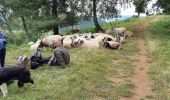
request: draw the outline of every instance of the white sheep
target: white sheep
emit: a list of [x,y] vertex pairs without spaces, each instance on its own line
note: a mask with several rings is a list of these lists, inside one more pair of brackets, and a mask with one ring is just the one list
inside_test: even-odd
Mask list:
[[124,32],[125,33],[127,29],[125,27],[121,27],[119,28],[113,28],[113,32],[117,35],[124,36]]
[[74,47],[81,48],[86,48],[91,49],[95,49],[100,47],[99,42],[95,40],[88,40],[90,41],[86,40],[80,40],[79,43]]
[[133,32],[129,31],[127,31],[124,33],[125,37],[133,37],[134,36]]
[[72,37],[69,35],[63,36],[64,39],[63,40],[63,46],[66,48],[71,48],[72,46],[71,47],[72,41]]
[[34,44],[34,42],[29,42],[28,45],[30,46]]
[[53,43],[57,43],[61,44],[61,42],[62,36],[58,35],[49,35],[51,36],[46,36],[41,39],[41,40],[43,44],[44,45],[48,46],[52,44]]
[[105,33],[107,34],[114,35],[112,34],[120,35],[124,35],[124,33],[127,29],[125,27],[122,27],[118,28],[111,28],[106,30]]
[[97,41],[101,43],[101,41],[102,43],[105,38],[109,38],[113,40],[116,39],[112,36],[107,34],[101,33],[96,33],[98,34],[95,39]]
[[30,48],[31,51],[36,51],[40,44],[41,40],[38,39],[36,43],[31,45]]
[[109,41],[105,42],[103,46],[106,48],[115,49],[116,49],[120,50],[122,47],[121,43],[114,41]]
[[114,34],[113,29],[108,29],[104,32],[107,34],[111,34],[110,35]]
[[122,44],[126,43],[125,37],[119,36],[117,38],[116,36],[115,42],[118,42]]

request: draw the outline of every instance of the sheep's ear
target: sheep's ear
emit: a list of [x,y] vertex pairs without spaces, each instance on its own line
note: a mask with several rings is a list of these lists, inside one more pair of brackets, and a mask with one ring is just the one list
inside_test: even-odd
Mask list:
[[66,38],[62,38],[61,41],[62,41]]
[[82,40],[81,39],[80,44],[83,44],[84,42],[84,40]]
[[76,39],[77,39],[77,36],[74,35],[73,38]]
[[62,45],[65,38],[62,38],[61,41]]

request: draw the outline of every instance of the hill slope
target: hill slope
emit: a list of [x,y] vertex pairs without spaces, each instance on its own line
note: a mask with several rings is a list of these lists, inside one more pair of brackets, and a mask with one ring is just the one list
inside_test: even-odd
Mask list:
[[[157,66],[151,67],[155,64],[159,64],[157,58],[161,56],[154,51],[158,48],[151,48],[155,46],[155,40],[156,42],[156,47],[160,41],[156,41],[160,34],[155,34],[155,27],[153,27],[158,21],[164,17],[161,16],[155,16],[147,18],[139,19],[135,19],[127,21],[122,21],[116,26],[124,26],[131,30],[135,33],[135,36],[127,39],[127,43],[123,45],[123,49],[119,51],[115,51],[102,48],[94,50],[80,49],[70,49],[71,58],[71,62],[69,66],[64,70],[59,68],[53,67],[49,67],[48,65],[44,65],[37,69],[31,71],[33,79],[35,80],[35,86],[27,85],[21,89],[17,88],[16,83],[10,86],[9,87],[9,97],[3,98],[1,94],[0,99],[11,100],[38,100],[40,99],[57,100],[117,100],[121,99],[124,100],[157,99],[161,96],[165,96],[163,94],[165,91],[160,88],[159,86],[165,82],[164,86],[167,85],[169,81],[162,80],[163,79],[158,79],[159,72],[156,70]],[[27,47],[24,45],[17,47],[10,44],[7,49],[7,58],[6,60],[7,64],[16,64],[16,58],[21,55],[31,55],[32,52],[29,52]],[[43,56],[49,56],[53,54],[51,50],[43,51]],[[165,70],[161,70],[162,75],[161,78],[166,78],[168,74],[167,71],[165,75],[163,74]],[[158,81],[152,81],[147,74],[149,72],[153,79]],[[169,40],[166,37],[167,41],[161,41],[166,44]],[[109,24],[104,26],[104,28],[110,27]],[[158,95],[158,91],[160,91],[162,95]],[[154,88],[150,88],[152,84]],[[162,59],[167,58],[163,56]],[[170,54],[167,51],[166,54]],[[167,87],[163,87],[164,90]],[[162,47],[169,46],[166,45]],[[166,62],[167,65],[170,64]],[[155,91],[151,91],[154,89]]]

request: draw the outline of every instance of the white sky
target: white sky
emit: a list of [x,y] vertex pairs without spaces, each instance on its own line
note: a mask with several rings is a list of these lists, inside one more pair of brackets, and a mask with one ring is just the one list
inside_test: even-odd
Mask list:
[[[132,6],[125,9],[123,8],[121,9],[121,13],[122,17],[124,15],[137,15],[137,13],[135,13],[135,8],[133,4],[130,5]],[[151,5],[157,1],[158,0],[153,0],[151,1],[150,1],[148,5],[148,9],[149,9],[153,6]],[[146,14],[140,14],[144,16]]]

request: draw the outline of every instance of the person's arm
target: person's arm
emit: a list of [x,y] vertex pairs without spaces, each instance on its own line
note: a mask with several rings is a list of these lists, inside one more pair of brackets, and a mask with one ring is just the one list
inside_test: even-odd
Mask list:
[[52,61],[54,61],[55,58],[56,57],[52,56],[49,61],[48,63],[49,67],[51,65]]
[[8,38],[5,34],[4,36],[3,43],[6,44],[8,43]]
[[65,62],[62,55],[62,52],[58,51],[55,51],[55,56],[57,60],[57,62],[61,68],[65,68]]

